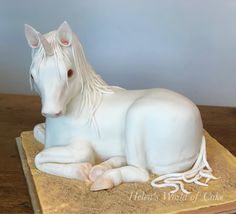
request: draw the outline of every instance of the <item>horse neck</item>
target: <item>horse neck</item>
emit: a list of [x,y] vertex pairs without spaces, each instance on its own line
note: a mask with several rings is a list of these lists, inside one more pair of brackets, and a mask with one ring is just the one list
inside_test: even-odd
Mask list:
[[79,116],[80,116],[82,112],[87,115],[91,119],[94,115],[95,112],[97,108],[100,104],[101,103],[102,95],[105,93],[113,93],[111,89],[101,77],[95,73],[95,72],[92,68],[87,62],[83,49],[77,37],[74,37],[74,44],[72,47],[73,56],[75,61],[76,69],[79,74],[78,82],[79,81],[81,82],[79,83],[74,83],[77,84],[82,85],[82,89],[77,91],[76,95],[74,97],[69,104],[69,113],[73,114],[78,117]]
[[[100,104],[102,99],[103,93],[108,93],[110,89],[108,85],[106,85],[104,81],[93,71],[91,67],[90,66],[90,72],[86,79],[82,82],[79,80],[73,84],[83,85],[80,89],[76,90],[77,91],[74,96],[68,104],[67,107],[67,115],[77,118],[81,117],[85,117],[90,121],[93,117],[97,108]],[[100,87],[97,86],[98,83],[101,83]],[[104,91],[101,90],[104,89]]]

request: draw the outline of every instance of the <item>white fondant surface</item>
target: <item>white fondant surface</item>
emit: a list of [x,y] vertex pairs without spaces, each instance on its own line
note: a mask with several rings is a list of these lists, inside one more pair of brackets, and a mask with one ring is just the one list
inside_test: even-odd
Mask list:
[[131,91],[120,89],[114,89],[114,94],[107,94],[103,95],[103,101],[97,110],[95,116],[99,130],[85,123],[88,116],[76,118],[66,116],[62,116],[57,118],[47,118],[46,123],[46,147],[70,144],[82,141],[83,142],[89,143],[99,157],[104,160],[116,156],[126,156],[128,164],[137,166],[147,168],[158,174],[163,174],[175,171],[180,171],[185,170],[191,167],[197,158],[200,148],[202,136],[202,124],[200,115],[198,110],[194,104],[186,98],[174,92],[163,89],[155,89]]

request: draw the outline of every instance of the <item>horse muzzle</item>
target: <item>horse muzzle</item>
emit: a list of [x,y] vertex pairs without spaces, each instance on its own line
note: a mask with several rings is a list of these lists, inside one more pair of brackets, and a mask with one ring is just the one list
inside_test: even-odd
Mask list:
[[63,110],[61,109],[64,109],[59,106],[61,105],[43,105],[41,113],[44,117],[49,117],[53,118],[61,116],[63,114]]
[[46,112],[42,112],[42,115],[45,117],[49,117],[53,118],[58,117],[62,115],[62,111],[60,111],[56,113],[48,112],[50,113]]

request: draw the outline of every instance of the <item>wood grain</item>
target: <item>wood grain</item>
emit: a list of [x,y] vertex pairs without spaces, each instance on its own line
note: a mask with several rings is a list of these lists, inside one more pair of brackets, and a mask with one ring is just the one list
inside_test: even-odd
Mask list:
[[21,166],[20,159],[17,150],[15,139],[22,131],[27,130],[32,130],[34,124],[43,121],[43,119],[40,114],[40,101],[38,97],[28,96],[13,95],[9,95],[1,94],[0,97],[0,155],[1,159],[0,164],[0,213],[31,213],[33,212],[25,180]]
[[[0,213],[31,213],[33,212],[27,188],[15,142],[15,138],[19,136],[22,131],[28,130],[32,130],[35,124],[42,122],[43,118],[40,113],[40,98],[33,96],[1,94],[0,95],[0,159],[1,157],[0,166]],[[236,156],[236,149],[235,145],[236,137],[236,108],[219,107],[199,106],[204,123],[204,128],[224,146]]]
[[230,107],[222,107],[202,106],[198,106],[200,110],[202,117],[204,125],[204,128],[215,138],[231,152],[235,157],[236,155],[236,108]]

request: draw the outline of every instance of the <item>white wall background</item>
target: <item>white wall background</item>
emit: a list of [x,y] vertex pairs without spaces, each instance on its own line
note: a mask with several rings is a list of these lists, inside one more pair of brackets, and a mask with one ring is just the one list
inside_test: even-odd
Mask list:
[[0,93],[14,93],[27,94],[31,93],[28,81],[28,72],[31,60],[30,51],[24,37],[23,26],[24,22],[30,24],[43,33],[55,29],[65,20],[69,22],[73,29],[79,36],[85,50],[88,60],[99,74],[110,84],[119,85],[131,89],[139,88],[164,87],[180,92],[199,104],[232,106],[236,106],[236,0],[230,0],[94,0],[52,0],[48,1],[44,0],[39,1],[33,0],[0,0]]

